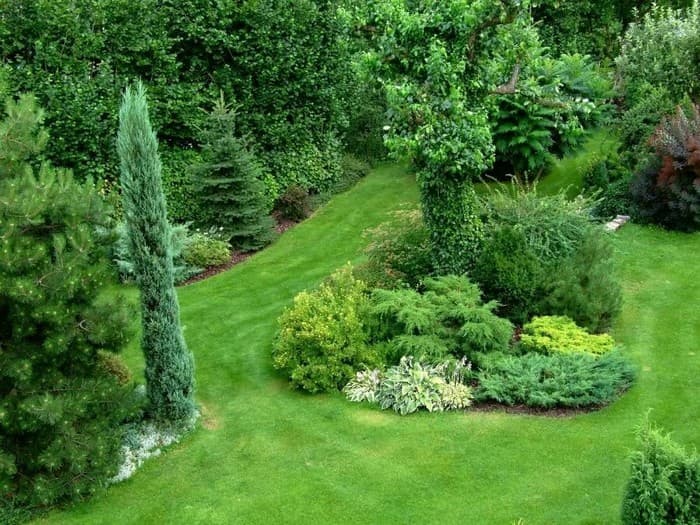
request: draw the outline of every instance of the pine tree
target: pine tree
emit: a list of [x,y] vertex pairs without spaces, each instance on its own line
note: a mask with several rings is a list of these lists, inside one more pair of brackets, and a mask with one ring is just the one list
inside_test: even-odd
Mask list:
[[132,412],[133,389],[124,387],[104,366],[104,359],[123,348],[128,339],[131,313],[124,302],[101,292],[116,279],[96,230],[107,223],[104,205],[93,186],[77,184],[70,172],[55,169],[45,164],[37,171],[31,167],[47,138],[41,126],[42,115],[33,97],[25,95],[17,102],[9,101],[0,128],[0,516],[6,505],[42,506],[92,493],[116,473],[120,460],[121,434],[119,424]]
[[157,140],[150,123],[144,87],[139,81],[135,90],[126,88],[119,114],[120,122],[117,143],[121,166],[121,183],[125,218],[136,277],[141,293],[142,325],[143,329],[142,346],[145,358],[147,391],[153,417],[157,419],[175,423],[188,423],[195,415],[194,390],[194,360],[185,343],[180,325],[178,300],[173,282],[173,263],[170,242],[170,226],[167,221],[165,197],[162,190],[161,169]]
[[194,170],[195,179],[201,200],[204,220],[207,226],[217,226],[221,228],[233,247],[248,252],[260,248],[270,243],[274,235],[273,221],[269,214],[269,208],[266,204],[264,185],[262,181],[263,168],[244,138],[237,137],[235,126],[236,113],[224,103],[223,94],[209,115],[202,133],[203,149],[203,163]]

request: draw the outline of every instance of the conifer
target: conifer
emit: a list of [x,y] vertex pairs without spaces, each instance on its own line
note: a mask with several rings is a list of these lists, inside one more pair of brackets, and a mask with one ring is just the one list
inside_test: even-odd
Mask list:
[[141,294],[142,328],[142,346],[146,365],[145,369],[147,393],[154,418],[171,423],[188,423],[195,416],[194,389],[194,360],[185,343],[180,323],[178,302],[173,280],[173,267],[170,227],[167,219],[165,198],[162,190],[161,167],[157,140],[150,123],[144,86],[139,82],[135,89],[126,88],[120,111],[117,147],[120,160],[122,196],[125,219],[136,278]]

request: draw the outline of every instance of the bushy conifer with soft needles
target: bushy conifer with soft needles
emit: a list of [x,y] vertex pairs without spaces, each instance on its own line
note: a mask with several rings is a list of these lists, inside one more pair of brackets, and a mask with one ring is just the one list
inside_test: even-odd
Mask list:
[[161,181],[161,168],[157,140],[150,123],[144,87],[139,82],[135,89],[126,88],[120,111],[120,122],[117,144],[121,165],[121,181],[125,219],[136,278],[141,294],[142,324],[143,328],[142,345],[146,364],[145,373],[152,414],[155,418],[171,422],[186,423],[195,415],[194,390],[194,360],[185,343],[180,324],[178,300],[173,282],[173,266],[170,231]]
[[689,452],[663,432],[646,421],[638,433],[639,449],[632,454],[631,475],[625,490],[622,507],[622,524],[627,525],[660,525],[670,523],[682,525],[692,525],[700,523],[700,458],[696,452]]
[[119,380],[102,365],[104,355],[109,359],[128,342],[131,312],[121,300],[100,293],[115,280],[96,228],[106,226],[106,210],[94,187],[74,182],[71,173],[44,165],[38,170],[31,169],[47,137],[41,126],[42,115],[33,98],[25,95],[17,102],[8,102],[5,120],[0,125],[0,523],[19,515],[17,509],[42,506],[90,495],[116,473],[120,461],[121,433],[118,425],[133,411],[133,389],[119,385]]
[[202,136],[204,144],[203,153],[203,163],[196,168],[194,172],[202,206],[202,215],[208,226],[219,226],[233,247],[246,251],[258,249],[270,243],[274,234],[273,221],[269,214],[270,207],[265,196],[265,188],[262,181],[263,168],[244,138],[237,137],[235,126],[236,112],[224,103],[223,94],[209,115]]

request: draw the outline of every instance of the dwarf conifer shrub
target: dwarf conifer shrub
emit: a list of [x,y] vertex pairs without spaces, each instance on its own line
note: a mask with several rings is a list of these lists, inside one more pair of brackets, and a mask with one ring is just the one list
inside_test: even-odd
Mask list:
[[551,354],[560,353],[564,354],[581,353],[586,353],[594,355],[601,355],[613,350],[614,340],[607,334],[590,334],[566,316],[539,316],[524,325],[520,341],[523,350]]
[[480,289],[463,276],[442,276],[424,281],[425,291],[421,293],[410,289],[386,290],[378,289],[374,291],[372,299],[372,312],[375,317],[374,340],[388,342],[390,355],[396,359],[402,356],[411,355],[425,362],[440,362],[451,355],[460,358],[478,352],[488,353],[507,349],[513,330],[510,322],[493,314],[496,303],[482,303]]
[[634,377],[633,367],[617,352],[610,352],[600,357],[585,353],[544,355],[537,353],[529,353],[519,356],[505,355],[487,361],[483,369],[477,373],[478,387],[475,392],[475,399],[482,401],[494,401],[508,405],[523,405],[539,408],[570,407],[576,408],[605,405],[613,401],[632,384]]
[[376,349],[368,346],[368,327],[369,298],[365,283],[353,277],[350,265],[333,273],[317,290],[300,292],[294,299],[294,304],[285,310],[279,320],[280,329],[273,347],[273,365],[287,374],[294,386],[314,393],[341,389],[355,374],[357,369],[379,365],[382,360]]
[[667,435],[647,422],[638,433],[639,449],[632,454],[631,475],[626,487],[622,507],[622,524],[627,525],[659,525],[671,523],[682,525],[692,525],[700,523],[700,459],[696,453],[687,451]]
[[540,313],[568,316],[581,326],[596,334],[609,330],[613,321],[620,312],[622,304],[622,290],[618,280],[613,257],[614,253],[612,242],[608,234],[601,227],[587,231],[581,244],[573,254],[559,262],[550,273],[545,288],[544,299],[538,309]]

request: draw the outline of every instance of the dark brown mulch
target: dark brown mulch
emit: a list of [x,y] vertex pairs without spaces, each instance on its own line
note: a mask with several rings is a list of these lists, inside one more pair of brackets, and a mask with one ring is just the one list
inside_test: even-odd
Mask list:
[[[223,272],[244,261],[257,252],[246,252],[234,251],[231,256],[230,260],[223,264],[208,268],[203,272],[190,278],[178,286],[184,286],[198,282]],[[273,215],[276,223],[275,229],[278,234],[282,234],[293,227],[298,223],[281,217],[277,215]]]
[[498,412],[512,414],[530,415],[559,418],[571,417],[600,410],[603,406],[596,406],[584,408],[567,408],[561,407],[548,409],[531,407],[524,405],[518,405],[510,406],[492,402],[480,402],[472,405],[466,411],[481,412]]

